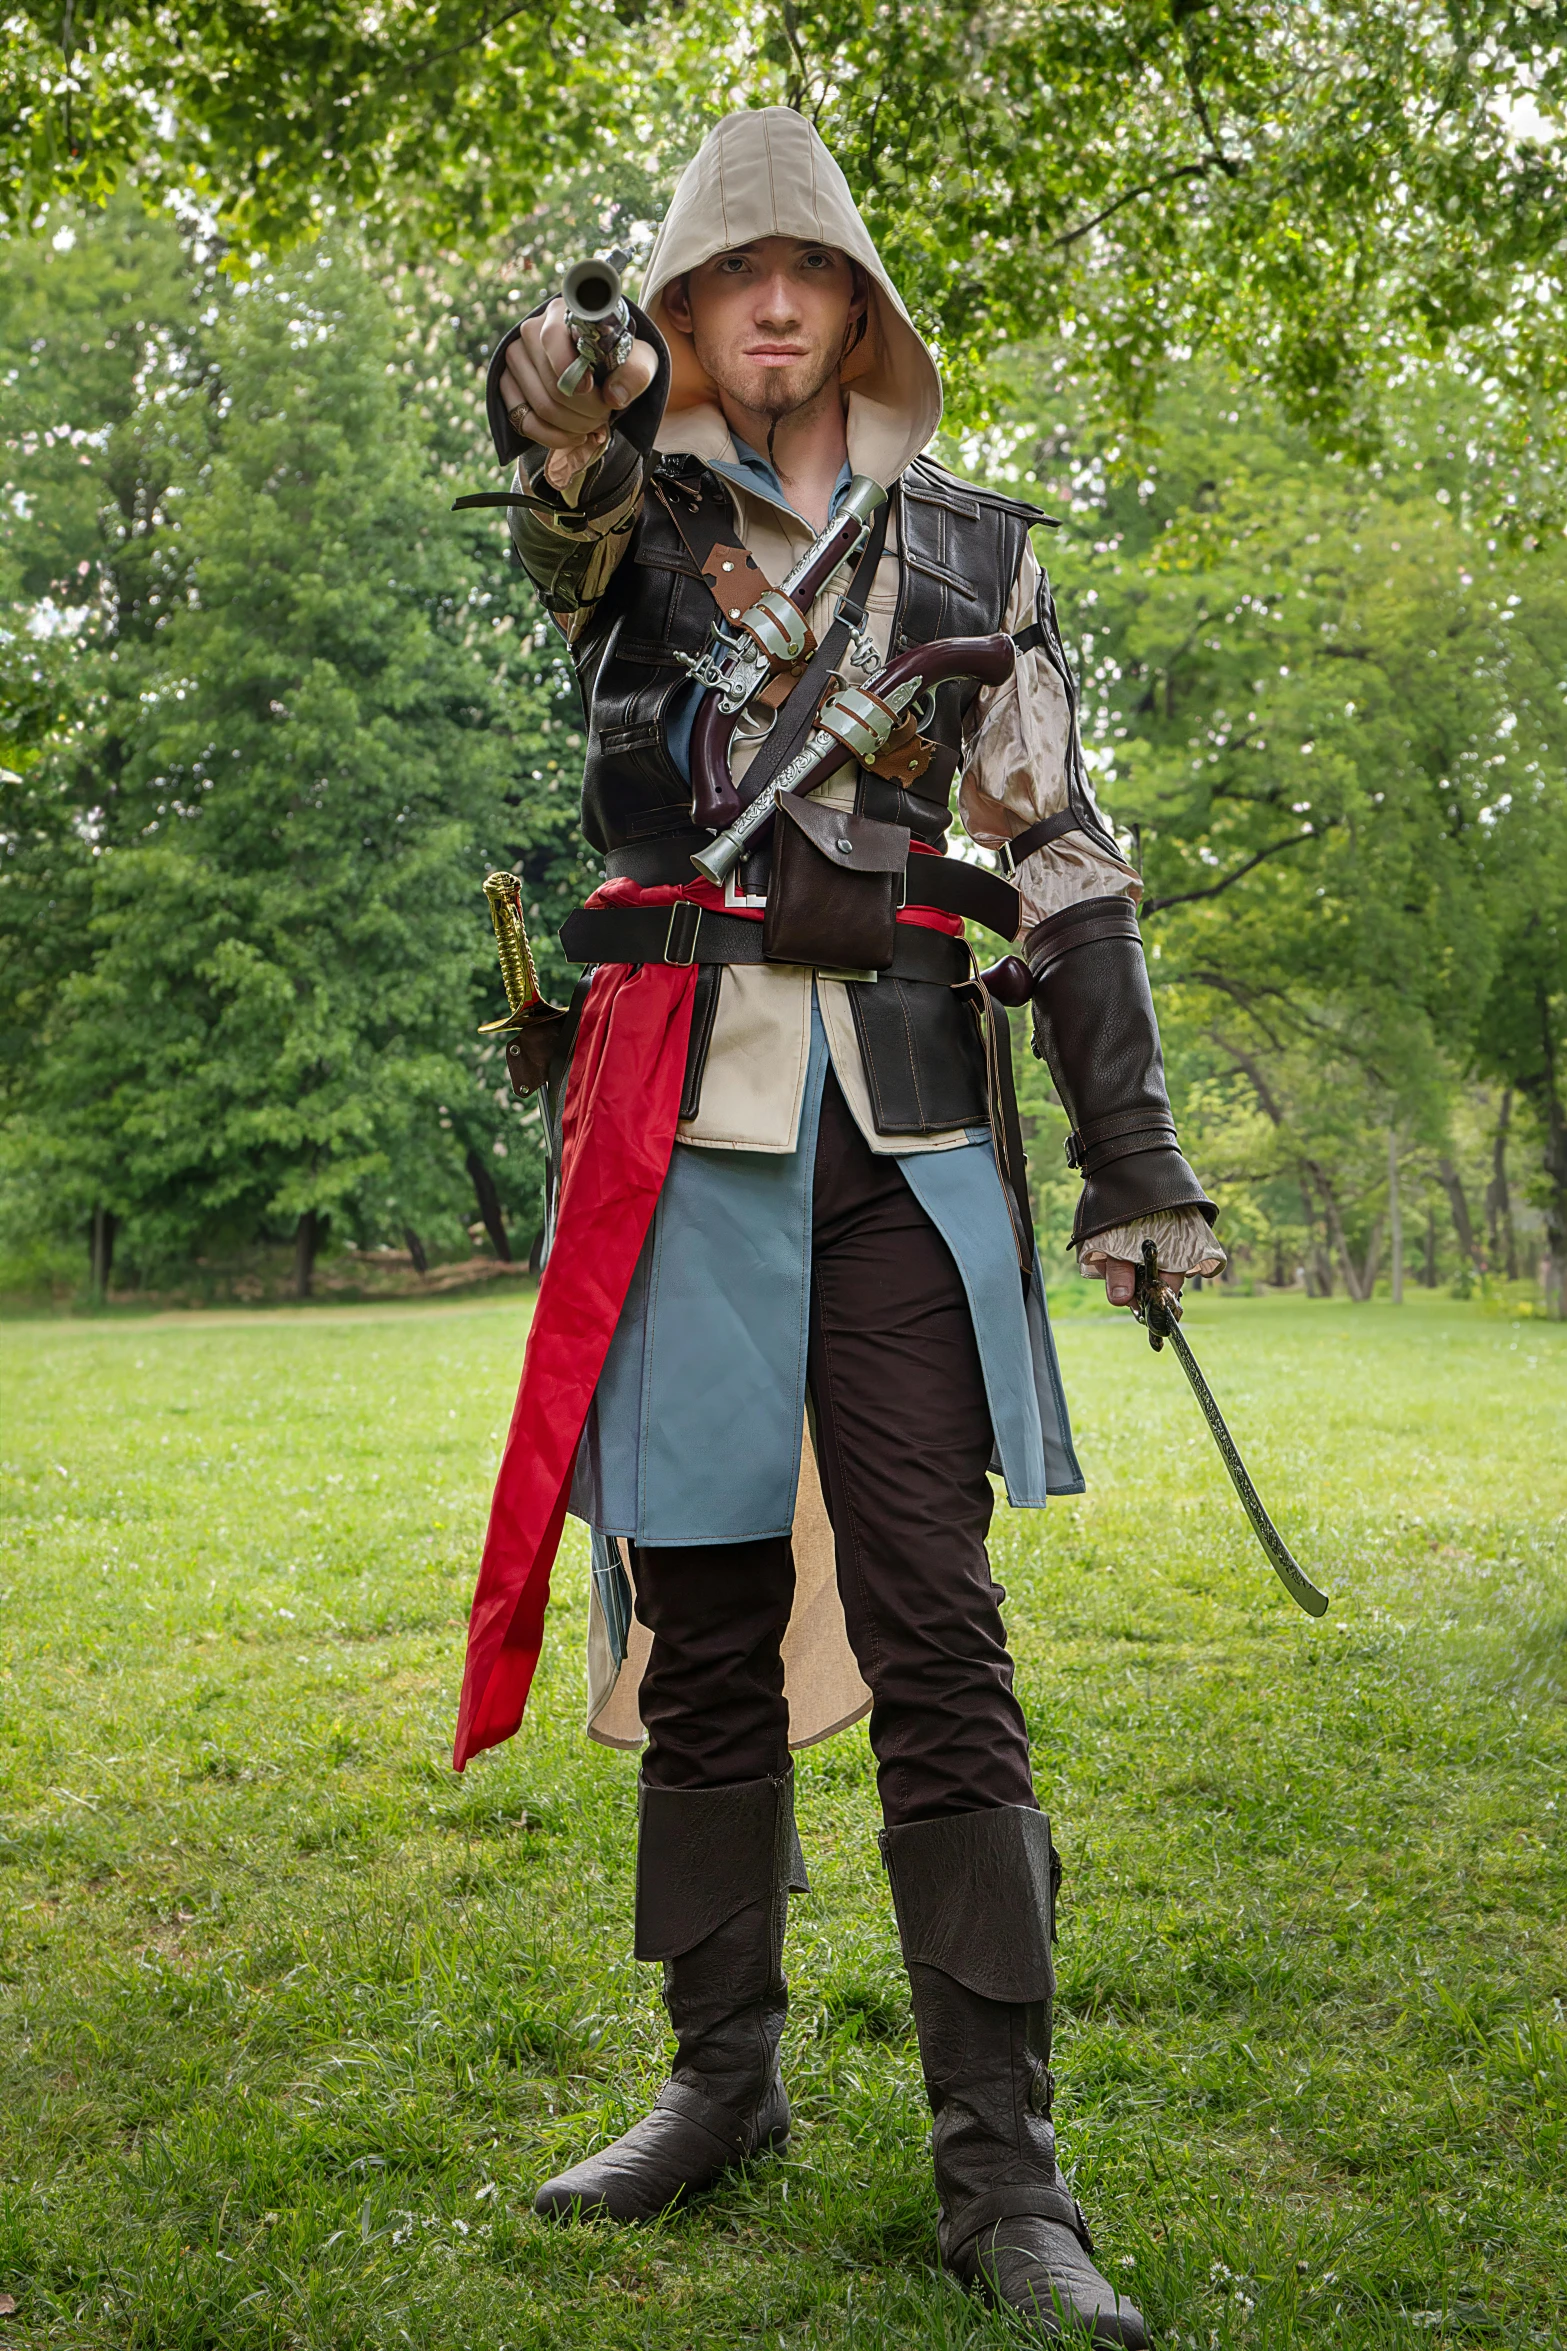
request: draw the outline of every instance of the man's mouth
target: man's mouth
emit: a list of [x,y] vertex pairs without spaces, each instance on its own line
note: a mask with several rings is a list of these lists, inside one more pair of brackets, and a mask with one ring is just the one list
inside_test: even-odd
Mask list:
[[769,364],[776,365],[788,364],[808,357],[807,350],[800,347],[769,344],[751,347],[746,354],[748,358],[765,365]]

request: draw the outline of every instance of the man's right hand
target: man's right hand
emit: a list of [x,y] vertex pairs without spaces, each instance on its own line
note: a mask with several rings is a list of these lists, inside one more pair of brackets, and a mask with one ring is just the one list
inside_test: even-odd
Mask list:
[[559,489],[603,453],[614,414],[630,405],[655,379],[657,354],[647,341],[636,339],[626,360],[600,385],[589,376],[570,396],[560,393],[557,382],[578,355],[565,321],[564,305],[558,295],[539,313],[525,321],[516,340],[508,347],[502,378],[502,390],[513,427],[521,436],[551,451],[545,471],[552,486]]

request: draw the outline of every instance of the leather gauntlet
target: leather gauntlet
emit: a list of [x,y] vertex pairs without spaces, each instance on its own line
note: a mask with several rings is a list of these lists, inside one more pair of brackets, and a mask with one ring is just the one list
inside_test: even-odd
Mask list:
[[1066,1156],[1084,1179],[1070,1241],[1074,1250],[1100,1233],[1154,1212],[1197,1207],[1212,1225],[1217,1214],[1180,1151],[1166,1087],[1158,1030],[1135,908],[1125,896],[1087,900],[1053,915],[1030,931],[1023,947],[1034,978],[1034,1047],[1047,1064],[1072,1124]]

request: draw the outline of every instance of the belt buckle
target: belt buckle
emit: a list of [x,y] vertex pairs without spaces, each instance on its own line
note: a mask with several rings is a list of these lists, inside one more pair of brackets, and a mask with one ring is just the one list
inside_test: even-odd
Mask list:
[[766,910],[767,897],[765,892],[759,895],[745,893],[739,886],[739,877],[743,872],[745,862],[744,858],[726,877],[722,904],[725,910]]
[[[701,908],[692,900],[677,900],[671,907],[663,957],[664,963],[683,968],[695,963]],[[681,931],[679,946],[686,950],[680,953],[676,941],[677,926]],[[682,916],[690,918],[682,927]]]

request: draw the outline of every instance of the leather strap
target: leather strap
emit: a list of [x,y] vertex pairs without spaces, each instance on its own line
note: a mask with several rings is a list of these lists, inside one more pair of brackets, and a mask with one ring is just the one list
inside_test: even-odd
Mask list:
[[[1078,1146],[1079,1159],[1083,1150],[1128,1134],[1140,1132],[1160,1123],[1173,1123],[1173,1113],[1144,1106],[1126,1112],[1109,1114],[1084,1122],[1068,1140]],[[1077,1159],[1071,1159],[1073,1165],[1079,1164]]]
[[803,744],[813,725],[831,676],[838,670],[854,633],[863,628],[867,617],[867,599],[884,549],[891,506],[891,500],[881,505],[831,623],[738,786],[742,805],[749,805]]
[[986,869],[954,857],[911,854],[906,871],[906,904],[925,906],[979,922],[1006,940],[1016,939],[1021,920],[1021,904],[1015,887]]
[[1085,1180],[1101,1172],[1107,1166],[1118,1160],[1161,1150],[1178,1148],[1178,1138],[1173,1123],[1162,1127],[1152,1127],[1119,1141],[1091,1147],[1083,1154],[1078,1164]]
[[[763,964],[762,924],[757,920],[717,913],[683,899],[672,906],[575,910],[558,934],[567,959],[582,964],[637,963],[706,963]],[[914,926],[900,924],[888,976],[951,985],[969,977],[970,959],[963,942]]]
[[771,584],[745,549],[721,544],[721,536],[734,530],[733,508],[724,492],[704,473],[694,482],[681,479],[678,492],[688,501],[688,514],[682,520],[664,480],[655,471],[649,484],[697,571],[705,581],[726,624],[736,616],[731,602],[720,593],[721,565],[724,559],[747,566],[743,606],[748,605]]
[[1159,1117],[1157,1113],[1146,1112],[1119,1123],[1127,1129],[1119,1137],[1089,1142],[1075,1131],[1066,1138],[1065,1153],[1069,1166],[1080,1171],[1086,1180],[1114,1161],[1154,1150],[1178,1147],[1178,1134],[1172,1119]]
[[1011,877],[1028,855],[1070,832],[1087,830],[1076,810],[1068,808],[1037,822],[1001,845],[998,854],[1003,873]]
[[688,826],[680,831],[654,839],[629,842],[607,852],[604,859],[606,879],[629,878],[642,887],[688,883],[693,879],[692,855],[711,845],[714,835],[709,831]]

